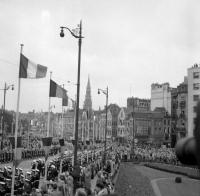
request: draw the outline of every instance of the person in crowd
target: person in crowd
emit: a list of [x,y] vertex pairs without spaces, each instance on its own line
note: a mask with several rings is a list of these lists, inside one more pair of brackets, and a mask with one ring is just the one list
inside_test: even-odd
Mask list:
[[103,196],[107,194],[108,194],[107,188],[106,188],[102,182],[100,182],[96,184],[95,191],[95,196]]
[[75,196],[88,196],[87,193],[84,188],[78,188],[76,191]]
[[33,196],[37,196],[36,188],[32,188],[32,191],[30,195]]
[[91,190],[91,170],[90,166],[88,166],[85,171],[84,174],[85,179],[84,180],[84,186],[87,190]]

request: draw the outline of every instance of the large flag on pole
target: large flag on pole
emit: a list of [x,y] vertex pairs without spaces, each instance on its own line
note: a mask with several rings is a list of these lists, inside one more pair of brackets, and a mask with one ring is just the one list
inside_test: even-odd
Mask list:
[[55,82],[52,80],[50,80],[50,86],[49,97],[56,97],[60,98],[67,99],[67,91]]
[[42,78],[46,77],[47,69],[47,67],[37,64],[31,61],[26,57],[22,54],[21,53],[20,63],[19,78],[29,78],[31,79]]

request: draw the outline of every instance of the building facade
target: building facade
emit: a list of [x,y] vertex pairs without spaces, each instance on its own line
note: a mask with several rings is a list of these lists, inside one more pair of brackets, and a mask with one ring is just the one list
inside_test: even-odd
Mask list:
[[130,135],[129,119],[128,112],[127,108],[126,107],[122,107],[118,115],[117,130],[117,137],[119,142],[123,142],[127,141]]
[[171,115],[171,92],[172,88],[170,87],[169,83],[157,84],[159,83],[155,83],[151,85],[151,111],[154,111],[156,107],[161,107],[165,108],[167,112]]
[[164,108],[157,108],[156,107],[154,111],[139,111],[133,113],[127,112],[130,111],[126,108],[121,108],[121,109],[118,116],[118,127],[117,131],[118,141],[121,142],[130,142],[134,137],[140,143],[149,143],[161,145],[161,144],[165,144],[170,145],[171,143],[171,118]]
[[188,133],[187,129],[188,129],[188,110],[188,87],[186,79],[184,82],[180,84],[177,88],[177,113],[176,111],[177,116],[176,127],[176,131],[177,139],[179,139],[186,136]]
[[194,127],[194,123],[196,116],[196,110],[197,102],[199,101],[200,95],[200,66],[197,64],[196,64],[190,68],[189,67],[187,71],[188,85],[188,107],[187,105],[188,111],[188,136],[193,136]]
[[75,127],[75,110],[73,109],[69,109],[71,110],[67,110],[63,115],[63,136],[65,140],[70,141],[73,139],[74,139]]
[[117,137],[117,129],[118,115],[120,111],[120,107],[118,105],[114,104],[110,104],[108,107],[109,110],[112,116],[112,123],[111,121],[112,127],[112,141],[115,141]]
[[134,112],[137,112],[150,111],[151,107],[151,103],[150,99],[143,99],[134,97],[131,97],[127,98],[127,106],[128,112],[132,112],[133,110],[134,107]]

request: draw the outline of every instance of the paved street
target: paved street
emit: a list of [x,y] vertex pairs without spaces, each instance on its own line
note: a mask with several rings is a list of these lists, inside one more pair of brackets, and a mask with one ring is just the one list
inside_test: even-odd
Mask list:
[[[40,159],[44,160],[44,157],[39,157],[41,158],[29,159],[25,160],[20,163],[18,167],[23,169],[24,172],[26,172],[31,170],[31,164],[33,161],[34,160]],[[11,161],[10,163],[2,164],[1,163],[0,167],[8,166],[12,166],[13,165]],[[50,156],[47,161],[49,161],[55,158],[57,155],[53,156]]]
[[[166,172],[150,168],[140,165],[135,165],[136,170],[140,172],[143,176],[145,176],[150,180],[151,184],[156,196],[199,196],[200,190],[200,181],[189,178],[185,176],[180,175]],[[30,171],[31,165],[31,164],[34,159],[30,159],[28,160],[22,161],[18,167],[23,168],[24,172]],[[92,191],[94,191],[97,177],[95,175],[95,178],[91,181],[92,187]],[[176,176],[182,177],[182,183],[175,183],[175,177],[178,177]],[[8,165],[12,166],[12,162],[7,164],[1,164],[1,167]],[[48,161],[52,160],[55,156],[51,156],[53,157],[49,157]],[[43,159],[45,158],[40,158]]]
[[[157,196],[199,196],[200,194],[200,181],[189,178],[185,176],[183,176],[176,174],[169,173],[154,169],[143,166],[140,166],[138,165],[134,167],[143,175],[147,177],[150,181],[156,195]],[[176,177],[178,176],[182,177],[182,183],[175,183],[175,177]]]

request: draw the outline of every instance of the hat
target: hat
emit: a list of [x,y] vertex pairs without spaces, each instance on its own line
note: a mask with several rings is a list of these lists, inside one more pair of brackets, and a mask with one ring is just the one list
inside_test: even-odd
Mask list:
[[40,193],[40,190],[38,189],[36,189],[36,193]]
[[1,186],[2,185],[5,185],[5,182],[0,181]]

